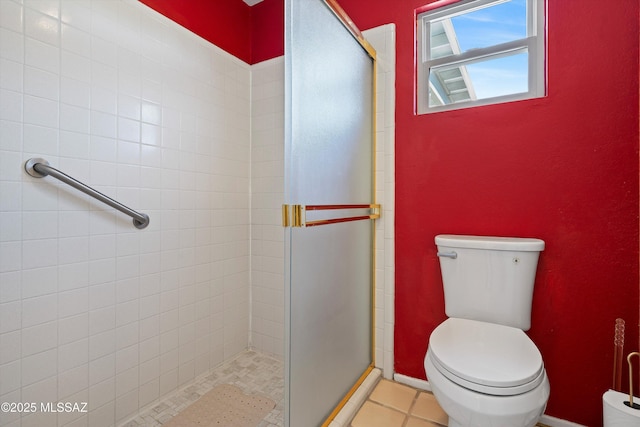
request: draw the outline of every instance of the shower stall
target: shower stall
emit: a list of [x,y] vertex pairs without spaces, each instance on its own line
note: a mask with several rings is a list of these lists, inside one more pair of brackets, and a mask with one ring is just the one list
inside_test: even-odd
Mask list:
[[[324,151],[317,139],[308,149],[284,142],[289,131],[310,126],[307,141],[320,134],[328,139],[327,149],[338,150],[337,132],[375,133],[371,122],[356,132],[345,127],[372,115],[364,107],[346,104],[343,88],[318,85],[308,97],[323,102],[332,97],[349,109],[338,118],[346,121],[321,131],[320,107],[336,115],[328,106],[303,106],[285,120],[285,71],[291,64],[281,57],[250,66],[133,0],[26,2],[4,0],[0,2],[0,298],[0,402],[87,402],[87,412],[65,414],[0,412],[0,426],[67,425],[115,426],[124,424],[237,357],[249,348],[285,362],[292,399],[309,400],[303,386],[320,387],[336,400],[316,409],[319,420],[305,420],[315,426],[372,364],[392,372],[393,199],[393,163],[393,58],[378,68],[378,99],[378,152],[362,156],[355,147],[340,155]],[[136,229],[128,216],[50,177],[38,178],[25,173],[24,165],[30,158],[41,158],[57,169],[151,219],[145,229]],[[328,31],[341,55],[366,52],[320,0],[300,2],[313,8],[308,17],[332,17],[320,30]],[[381,214],[381,219],[316,226],[283,228],[283,202],[291,220],[305,208],[304,222]],[[306,327],[328,326],[345,319],[353,331],[337,326],[343,336],[311,338]],[[352,74],[353,66],[338,62],[349,74],[349,88],[362,93],[373,87],[374,76],[361,79]],[[367,34],[379,51],[393,45],[393,29],[386,28]],[[335,302],[339,306],[315,311],[293,305],[297,297]],[[319,272],[305,269],[320,266],[312,250],[328,247],[333,263]],[[315,206],[372,205],[378,200],[384,209],[313,210]],[[369,263],[365,273],[337,278],[352,264]],[[351,162],[370,169],[348,186]],[[376,278],[375,326],[370,316],[374,290],[359,280]],[[316,67],[308,69],[327,84],[337,67],[320,72]],[[354,238],[364,238],[364,251],[352,261]],[[295,84],[310,85],[307,79],[293,83],[292,102],[305,101]],[[337,389],[321,384],[319,377],[345,379]],[[320,294],[296,294],[318,280]],[[326,356],[332,368],[319,368],[314,356]],[[354,67],[372,68],[367,54]],[[328,184],[344,193],[334,196],[322,188]],[[351,365],[347,346],[358,343]],[[300,415],[285,411],[295,426]],[[305,63],[311,54],[298,45]],[[354,302],[359,306],[351,312],[342,306]],[[339,166],[330,169],[325,161],[338,160]],[[291,176],[315,172],[303,180]],[[352,234],[344,244],[337,241]]]

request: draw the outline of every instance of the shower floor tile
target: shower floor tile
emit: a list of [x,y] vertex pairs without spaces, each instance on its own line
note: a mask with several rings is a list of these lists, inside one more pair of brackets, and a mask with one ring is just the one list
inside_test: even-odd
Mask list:
[[284,393],[284,368],[283,361],[268,355],[250,350],[246,350],[230,360],[222,364],[207,374],[196,379],[193,383],[149,408],[133,420],[127,423],[122,427],[156,427],[162,425],[216,386],[222,384],[231,384],[237,386],[246,393],[255,393],[268,396],[276,402],[276,406],[257,427],[283,427]]

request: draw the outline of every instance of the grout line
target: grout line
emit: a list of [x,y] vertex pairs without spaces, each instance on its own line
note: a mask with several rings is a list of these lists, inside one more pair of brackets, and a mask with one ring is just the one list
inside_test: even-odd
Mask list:
[[406,427],[409,421],[412,410],[416,404],[420,395],[420,391],[415,389],[414,389],[416,393],[415,394],[411,404],[409,407],[408,411],[406,414],[405,420],[402,426],[402,427]]
[[[405,384],[403,384],[415,390],[415,393],[411,404],[406,412],[400,410],[388,405],[384,402],[376,401],[370,398],[371,394],[375,388],[372,389],[370,394],[357,410],[354,417],[357,416],[366,402],[404,414],[405,417],[400,427],[406,427],[409,421],[412,417],[411,413],[417,403],[419,397],[421,393],[429,394],[433,394],[429,391],[422,390]],[[442,427],[446,427],[446,424],[441,424],[432,419],[424,418],[416,415],[414,418]],[[548,425],[538,422],[535,427],[550,427]],[[350,421],[347,427],[354,427]]]

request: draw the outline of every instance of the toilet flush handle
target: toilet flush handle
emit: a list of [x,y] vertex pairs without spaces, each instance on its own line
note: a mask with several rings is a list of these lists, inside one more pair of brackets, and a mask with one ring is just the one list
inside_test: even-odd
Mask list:
[[447,252],[442,252],[438,251],[437,254],[438,257],[444,257],[448,258],[455,259],[457,258],[457,254],[455,251]]

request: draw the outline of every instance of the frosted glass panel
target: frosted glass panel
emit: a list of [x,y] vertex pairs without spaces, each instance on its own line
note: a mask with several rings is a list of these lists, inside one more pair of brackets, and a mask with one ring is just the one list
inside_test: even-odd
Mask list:
[[[337,204],[373,204],[372,169],[372,125],[373,61],[322,0],[287,0],[285,59],[286,67],[285,108],[285,203],[308,205]],[[286,425],[300,427],[320,425],[371,364],[372,246],[373,225],[369,220],[307,228],[292,228],[286,230],[286,344],[285,355]]]

